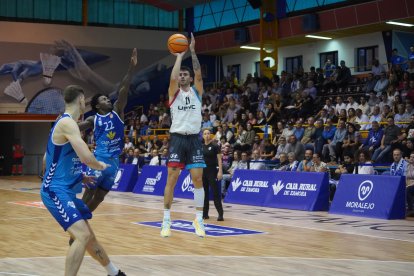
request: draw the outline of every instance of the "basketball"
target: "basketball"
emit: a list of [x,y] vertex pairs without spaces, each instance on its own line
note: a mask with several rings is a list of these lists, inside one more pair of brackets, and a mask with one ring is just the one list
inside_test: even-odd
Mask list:
[[188,47],[188,41],[187,37],[181,34],[175,34],[169,37],[167,45],[170,52],[174,54],[175,53],[180,53],[186,51]]

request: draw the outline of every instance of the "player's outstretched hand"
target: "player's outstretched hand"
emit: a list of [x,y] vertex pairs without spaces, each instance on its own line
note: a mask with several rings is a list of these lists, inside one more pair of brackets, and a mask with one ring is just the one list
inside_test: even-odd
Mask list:
[[131,65],[135,67],[137,64],[137,50],[135,47],[132,52],[131,59]]

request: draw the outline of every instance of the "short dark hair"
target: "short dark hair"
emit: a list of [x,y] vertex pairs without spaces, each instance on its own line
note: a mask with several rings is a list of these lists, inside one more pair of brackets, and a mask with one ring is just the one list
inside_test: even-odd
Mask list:
[[181,66],[180,69],[180,71],[188,71],[191,77],[194,77],[194,73],[192,69],[190,67],[186,66]]
[[80,95],[84,95],[84,91],[82,87],[77,85],[70,85],[66,87],[63,92],[65,104],[69,104],[75,101]]
[[98,112],[98,110],[96,106],[98,105],[99,96],[100,97],[104,95],[102,94],[98,94],[100,93],[96,94],[92,97],[92,98],[90,103],[91,107],[94,112]]

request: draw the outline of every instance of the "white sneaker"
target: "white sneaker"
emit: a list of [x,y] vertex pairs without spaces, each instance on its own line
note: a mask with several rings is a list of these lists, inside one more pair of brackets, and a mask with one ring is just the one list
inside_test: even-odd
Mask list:
[[161,234],[160,232],[161,237],[170,237],[171,235],[171,231],[170,226],[171,228],[171,223],[170,219],[164,219],[161,227]]

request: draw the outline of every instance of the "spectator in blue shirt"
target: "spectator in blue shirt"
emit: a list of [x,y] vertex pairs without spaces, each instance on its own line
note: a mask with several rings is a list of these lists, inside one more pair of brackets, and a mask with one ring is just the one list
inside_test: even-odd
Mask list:
[[302,125],[303,123],[301,119],[299,119],[298,121],[297,119],[296,125],[294,130],[294,134],[299,142],[300,140],[301,142],[301,138],[302,139],[304,135],[304,131],[305,131]]
[[377,149],[381,144],[381,140],[383,136],[384,132],[383,131],[380,127],[378,122],[377,121],[373,121],[371,130],[369,132],[368,137],[364,142],[359,148],[361,151],[361,149],[369,151],[370,155],[372,155],[375,149]]
[[402,69],[405,69],[405,62],[406,62],[405,58],[399,55],[398,56],[398,51],[395,47],[392,51],[391,62],[392,68],[396,68],[396,65],[400,65]]

